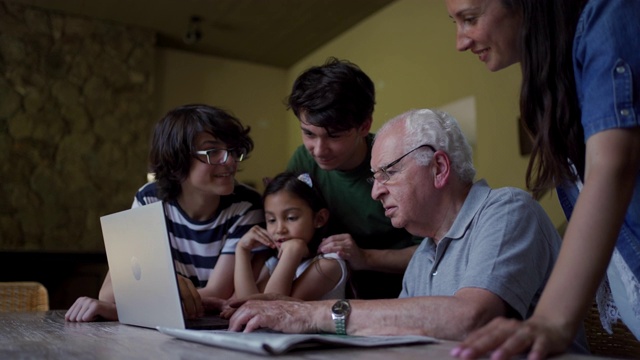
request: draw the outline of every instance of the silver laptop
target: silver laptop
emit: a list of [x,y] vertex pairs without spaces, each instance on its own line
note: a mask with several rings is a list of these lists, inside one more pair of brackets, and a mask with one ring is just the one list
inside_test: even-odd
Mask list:
[[180,297],[162,201],[100,217],[110,274],[120,323],[152,328],[159,326],[183,329],[187,328],[224,329],[228,328],[228,321],[217,316],[209,316],[194,320],[184,318]]

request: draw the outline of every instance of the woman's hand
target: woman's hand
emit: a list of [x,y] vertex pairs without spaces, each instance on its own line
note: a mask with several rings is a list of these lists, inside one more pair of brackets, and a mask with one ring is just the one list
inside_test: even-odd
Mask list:
[[473,332],[459,345],[451,350],[451,355],[463,359],[476,359],[491,351],[491,360],[498,360],[509,359],[524,352],[529,351],[527,359],[532,360],[544,359],[551,355],[566,351],[573,338],[573,331],[546,319],[535,318],[535,315],[526,321],[522,321],[500,317],[493,320],[483,327]]

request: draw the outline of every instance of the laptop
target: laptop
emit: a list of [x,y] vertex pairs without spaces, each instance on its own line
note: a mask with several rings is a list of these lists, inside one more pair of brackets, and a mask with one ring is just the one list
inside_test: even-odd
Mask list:
[[184,319],[178,285],[164,212],[163,203],[158,202],[100,217],[107,259],[120,323],[150,328],[165,327],[183,329],[228,329],[228,321],[215,315],[197,319]]

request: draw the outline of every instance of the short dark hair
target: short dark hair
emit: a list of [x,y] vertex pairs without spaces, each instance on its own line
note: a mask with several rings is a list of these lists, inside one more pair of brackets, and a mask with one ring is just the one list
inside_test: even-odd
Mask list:
[[312,125],[324,128],[330,133],[348,130],[358,127],[373,116],[375,101],[375,89],[372,80],[356,65],[346,60],[340,60],[332,56],[323,65],[311,67],[302,73],[294,82],[291,93],[287,100],[287,108],[292,109],[295,115],[300,119],[303,112],[306,116],[306,120]]
[[189,175],[193,154],[197,150],[193,141],[199,133],[206,132],[223,142],[230,148],[243,148],[248,155],[254,147],[253,140],[249,137],[250,127],[246,127],[235,117],[222,109],[202,104],[191,104],[178,107],[168,112],[155,126],[152,137],[149,158],[149,170],[154,174],[157,181],[158,197],[164,201],[176,199],[181,192],[181,182]]

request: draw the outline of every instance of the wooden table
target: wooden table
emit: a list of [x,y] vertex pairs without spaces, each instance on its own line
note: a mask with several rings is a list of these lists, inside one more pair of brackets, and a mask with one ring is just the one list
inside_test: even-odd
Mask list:
[[[65,311],[57,310],[44,312],[0,313],[0,359],[164,359],[223,359],[227,360],[242,359],[266,359],[266,357],[183,341],[160,333],[155,330],[123,325],[117,322],[71,323],[64,320]],[[295,351],[277,358],[289,358],[321,360],[325,359],[338,360],[364,359],[369,360],[406,359],[452,359],[448,354],[455,342],[443,342],[438,344],[418,345],[368,349],[344,348]],[[557,358],[562,360],[597,359],[587,356],[565,355]]]

